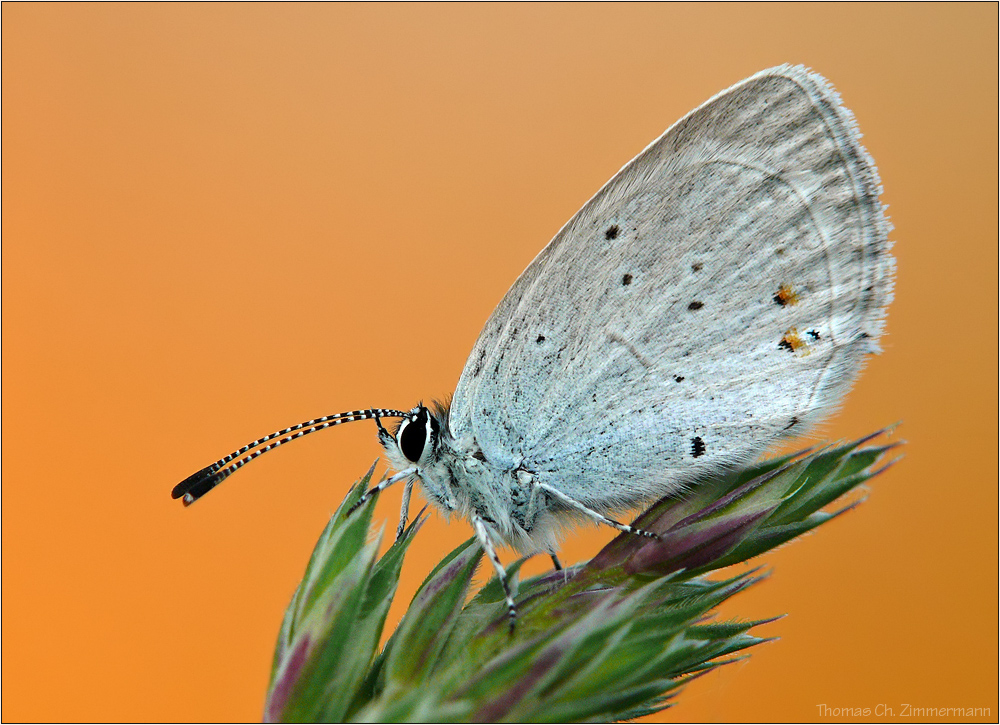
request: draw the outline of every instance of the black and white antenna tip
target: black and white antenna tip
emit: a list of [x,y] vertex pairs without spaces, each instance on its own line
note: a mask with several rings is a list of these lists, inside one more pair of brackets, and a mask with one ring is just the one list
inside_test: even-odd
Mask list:
[[204,468],[180,482],[172,490],[171,495],[173,499],[181,498],[184,506],[188,506],[212,489],[226,477],[226,470],[219,470],[214,464]]

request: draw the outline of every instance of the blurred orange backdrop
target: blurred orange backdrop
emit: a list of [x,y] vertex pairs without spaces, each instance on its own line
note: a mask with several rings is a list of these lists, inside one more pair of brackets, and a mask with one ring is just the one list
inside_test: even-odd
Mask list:
[[[986,707],[997,718],[997,5],[479,5],[3,4],[3,492],[3,721],[259,720],[277,627],[316,538],[345,491],[379,453],[372,424],[349,425],[266,456],[189,511],[168,498],[173,483],[255,436],[314,416],[366,406],[404,407],[450,394],[482,324],[517,275],[557,230],[617,169],[689,109],[757,70],[784,62],[805,63],[830,78],[855,114],[882,175],[895,232],[898,279],[882,356],[873,360],[823,438],[856,437],[901,418],[907,458],[872,484],[870,500],[853,513],[764,558],[773,577],[726,605],[726,616],[790,615],[758,631],[781,639],[689,686],[665,720],[821,720],[819,705],[850,707],[920,707]],[[433,518],[411,550],[391,618],[396,619],[432,563],[471,533],[468,524]],[[591,555],[612,534],[588,527],[566,543],[565,560]],[[391,532],[398,509],[398,489],[378,504]]]

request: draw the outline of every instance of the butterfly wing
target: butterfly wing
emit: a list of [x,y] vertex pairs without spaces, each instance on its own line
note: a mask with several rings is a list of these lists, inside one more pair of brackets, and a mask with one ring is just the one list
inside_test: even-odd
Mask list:
[[713,98],[678,122],[617,173],[559,232],[516,281],[487,322],[461,375],[448,420],[455,437],[472,436],[494,466],[525,469],[579,502],[603,511],[634,505],[677,488],[699,476],[754,457],[781,436],[800,433],[839,403],[877,343],[892,290],[893,263],[877,173],[860,141],[853,119],[825,79],[800,67],[783,66],[758,73]]

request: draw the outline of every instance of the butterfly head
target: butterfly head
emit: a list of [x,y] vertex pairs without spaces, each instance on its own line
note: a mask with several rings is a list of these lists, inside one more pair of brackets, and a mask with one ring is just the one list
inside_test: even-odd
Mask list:
[[446,430],[448,410],[447,404],[436,404],[432,410],[420,404],[405,414],[392,434],[379,424],[379,438],[391,466],[398,472],[409,471],[418,478],[425,496],[429,502],[445,512],[459,510],[463,504],[454,487],[455,483],[449,464],[453,457]]
[[421,404],[411,410],[404,416],[392,435],[380,430],[380,439],[388,457],[397,469],[416,467],[423,468],[436,459],[440,437],[441,425],[437,415]]

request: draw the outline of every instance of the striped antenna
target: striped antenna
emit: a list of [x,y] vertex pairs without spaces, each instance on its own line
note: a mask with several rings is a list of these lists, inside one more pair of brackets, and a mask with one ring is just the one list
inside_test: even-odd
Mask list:
[[405,417],[408,413],[390,409],[367,409],[340,413],[311,420],[280,430],[258,439],[248,444],[188,477],[174,487],[171,494],[173,499],[182,498],[186,507],[200,498],[240,468],[264,453],[292,440],[311,433],[344,423],[386,417]]

